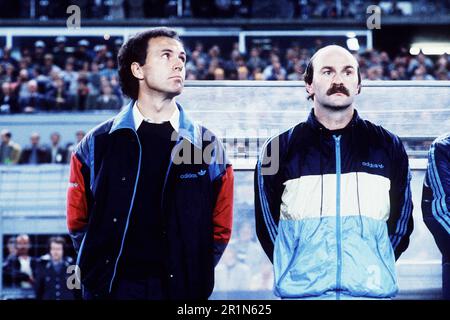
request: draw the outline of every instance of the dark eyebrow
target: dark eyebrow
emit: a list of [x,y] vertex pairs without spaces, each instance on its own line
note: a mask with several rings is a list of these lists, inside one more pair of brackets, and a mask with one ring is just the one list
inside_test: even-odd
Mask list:
[[[344,66],[342,70],[353,69],[355,69],[354,66],[350,65],[346,65],[348,66]],[[331,66],[325,66],[320,69],[321,71],[325,69],[335,70],[335,68]]]
[[[167,49],[163,49],[162,48],[161,53],[168,52],[173,53],[175,52],[171,49],[165,48]],[[180,54],[186,56],[186,53],[183,51],[181,51]]]

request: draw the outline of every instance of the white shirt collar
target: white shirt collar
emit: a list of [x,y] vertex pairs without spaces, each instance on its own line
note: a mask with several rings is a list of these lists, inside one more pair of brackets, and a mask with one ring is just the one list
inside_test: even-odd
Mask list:
[[[149,118],[145,118],[142,114],[137,106],[137,101],[135,101],[132,112],[133,112],[134,123],[135,125],[135,130],[138,130],[139,126],[141,125],[142,121],[146,121],[150,123],[158,123]],[[169,120],[170,123],[176,132],[180,131],[179,130],[179,117],[180,113],[178,107],[176,107],[175,110]]]

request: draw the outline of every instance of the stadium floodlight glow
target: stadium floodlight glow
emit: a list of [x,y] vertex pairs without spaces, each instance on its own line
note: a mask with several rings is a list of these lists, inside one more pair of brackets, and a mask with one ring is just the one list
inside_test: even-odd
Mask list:
[[357,38],[348,38],[346,42],[347,46],[350,51],[358,51],[360,47],[359,43]]
[[426,55],[439,55],[446,54],[444,53],[450,54],[450,43],[448,42],[416,42],[411,45],[410,52],[411,55],[418,55],[421,51]]
[[411,55],[418,55],[420,51],[420,48],[418,47],[411,47],[409,51]]

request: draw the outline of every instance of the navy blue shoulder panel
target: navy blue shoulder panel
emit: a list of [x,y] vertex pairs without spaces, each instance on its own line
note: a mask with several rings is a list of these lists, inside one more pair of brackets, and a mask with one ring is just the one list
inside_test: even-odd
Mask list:
[[[400,138],[396,135],[388,130],[379,125],[374,124],[367,120],[362,120],[358,123],[365,128],[365,130],[369,140],[372,145],[380,147],[392,152],[399,152],[402,146],[402,142]],[[358,135],[362,132],[358,131]]]

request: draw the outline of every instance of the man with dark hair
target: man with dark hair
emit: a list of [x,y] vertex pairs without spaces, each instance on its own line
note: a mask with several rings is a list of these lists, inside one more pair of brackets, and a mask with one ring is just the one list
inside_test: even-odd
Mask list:
[[9,113],[19,113],[20,111],[18,102],[17,98],[14,93],[14,91],[10,82],[6,81],[1,84],[0,99],[0,114],[4,113],[8,114]]
[[444,300],[450,300],[450,199],[450,134],[445,134],[434,141],[431,146],[428,159],[428,164],[423,187],[422,202],[422,210],[424,222],[432,234],[442,255],[442,291]]
[[379,298],[393,297],[397,292],[395,261],[408,246],[413,224],[408,158],[400,139],[385,129],[359,117],[353,102],[361,87],[357,61],[346,49],[334,45],[322,48],[313,56],[304,76],[308,95],[313,101],[313,108],[307,120],[266,142],[257,163],[255,174],[255,210],[257,235],[262,246],[274,266],[275,294],[283,298],[301,299],[308,298],[326,299]]
[[231,236],[233,195],[233,169],[226,159],[222,144],[211,132],[189,119],[185,111],[175,100],[184,87],[186,53],[176,32],[164,27],[140,33],[129,39],[120,50],[118,58],[119,78],[123,93],[132,98],[131,102],[116,116],[90,131],[77,146],[72,154],[70,181],[68,192],[68,227],[78,254],[77,264],[79,269],[85,299],[207,299],[214,287],[214,268],[221,256]]
[[36,277],[34,285],[36,294],[36,299],[41,300],[75,300],[75,291],[67,286],[67,281],[70,275],[71,274],[67,272],[70,265],[70,260],[66,259],[64,255],[65,239],[59,236],[49,238],[49,260],[42,260],[36,271]]

